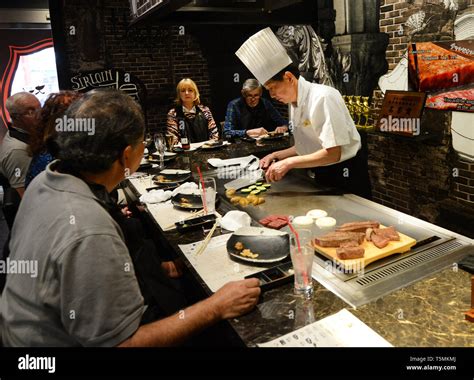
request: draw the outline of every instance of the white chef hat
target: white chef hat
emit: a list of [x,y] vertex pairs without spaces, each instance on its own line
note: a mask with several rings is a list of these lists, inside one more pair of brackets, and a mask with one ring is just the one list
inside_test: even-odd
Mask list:
[[266,28],[251,36],[235,53],[238,57],[261,84],[265,84],[270,79],[293,62],[276,36],[270,28]]

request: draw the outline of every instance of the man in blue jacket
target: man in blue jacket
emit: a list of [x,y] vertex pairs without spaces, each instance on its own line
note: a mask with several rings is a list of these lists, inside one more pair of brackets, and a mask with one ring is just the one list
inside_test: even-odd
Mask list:
[[242,90],[242,96],[233,100],[228,104],[224,129],[226,137],[250,137],[255,138],[266,134],[270,131],[274,131],[278,133],[284,133],[288,130],[286,121],[278,112],[269,100],[262,98],[262,85],[255,79],[249,79],[245,81]]

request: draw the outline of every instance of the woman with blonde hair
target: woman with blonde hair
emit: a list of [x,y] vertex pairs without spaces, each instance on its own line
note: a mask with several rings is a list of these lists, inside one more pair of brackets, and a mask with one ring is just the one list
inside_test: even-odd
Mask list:
[[210,140],[215,140],[219,139],[218,129],[211,112],[209,108],[201,104],[199,91],[195,82],[189,78],[185,78],[180,81],[177,86],[176,106],[168,112],[167,123],[167,132],[174,135],[179,142],[181,137],[178,126],[178,119],[184,119],[185,123],[187,136],[190,143],[200,142]]

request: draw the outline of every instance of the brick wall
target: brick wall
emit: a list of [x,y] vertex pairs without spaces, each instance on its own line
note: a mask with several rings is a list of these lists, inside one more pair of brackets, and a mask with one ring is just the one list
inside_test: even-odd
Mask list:
[[[443,218],[447,209],[459,208],[464,215],[474,215],[474,164],[461,160],[452,148],[451,123],[451,113],[447,112],[425,109],[421,124],[422,130],[430,133],[432,139],[423,141],[400,137],[368,134],[369,168],[372,181],[374,200],[380,203],[422,219],[438,224],[465,234],[473,236],[473,219],[465,218],[469,226],[454,222],[459,214],[449,212],[449,220]],[[387,59],[391,70],[397,65],[411,41],[435,41],[454,38],[453,27],[456,14],[444,12],[442,6],[443,1],[429,0],[402,1],[398,0],[382,0],[380,25],[381,31],[389,34],[389,45],[387,51]],[[405,24],[408,17],[422,9],[428,15],[433,15],[432,21],[421,33],[413,33]],[[460,12],[474,12],[474,0],[464,1],[459,1]],[[374,97],[377,103],[381,91],[374,91]]]
[[381,0],[380,31],[389,35],[389,43],[386,55],[389,66],[389,70],[392,70],[398,63],[407,48],[408,38],[403,32],[407,18],[404,14],[408,7],[407,1],[397,0]]
[[[210,89],[207,62],[195,37],[185,29],[181,36],[179,26],[163,26],[157,25],[147,28],[142,27],[130,29],[128,25],[130,14],[129,2],[125,0],[111,0],[103,1],[102,6],[95,9],[88,6],[87,1],[69,0],[64,4],[65,21],[66,57],[69,64],[67,69],[72,73],[106,67],[121,69],[138,77],[144,84],[147,90],[148,101],[145,105],[147,112],[148,126],[153,130],[164,128],[166,124],[166,115],[174,100],[176,83],[184,77],[191,77],[198,85],[203,103],[211,107],[210,100]],[[94,39],[83,37],[91,33],[86,28],[84,20],[92,15],[87,9],[91,9],[96,18],[94,34]],[[76,34],[71,36],[69,32],[71,26],[76,26]],[[98,51],[94,58],[93,49]],[[84,57],[88,54],[92,58]]]

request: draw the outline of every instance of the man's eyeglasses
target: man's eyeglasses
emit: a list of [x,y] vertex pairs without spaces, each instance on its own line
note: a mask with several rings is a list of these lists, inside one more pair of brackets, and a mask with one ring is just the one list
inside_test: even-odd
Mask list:
[[245,95],[245,98],[252,99],[256,99],[261,97],[261,95],[259,94],[255,95]]

